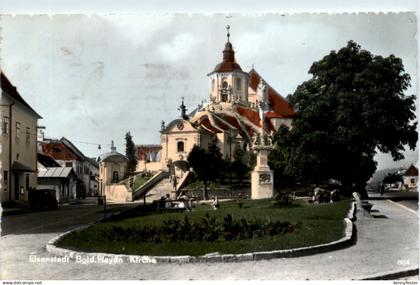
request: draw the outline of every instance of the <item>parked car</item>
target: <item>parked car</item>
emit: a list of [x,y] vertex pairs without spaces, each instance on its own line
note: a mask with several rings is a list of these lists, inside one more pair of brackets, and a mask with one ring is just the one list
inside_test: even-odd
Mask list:
[[37,190],[32,190],[28,192],[29,205],[31,208],[35,208],[43,209],[45,208],[55,210],[58,208],[58,203],[56,198],[56,194],[55,190],[51,189],[35,189]]

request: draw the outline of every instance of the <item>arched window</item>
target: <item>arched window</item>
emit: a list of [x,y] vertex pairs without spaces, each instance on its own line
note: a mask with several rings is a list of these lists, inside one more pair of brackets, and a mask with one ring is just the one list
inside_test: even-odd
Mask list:
[[113,174],[113,180],[112,178],[113,183],[118,183],[119,179],[118,171],[114,171]]
[[177,143],[177,151],[180,152],[184,152],[184,142],[180,141]]
[[239,92],[242,88],[240,87],[242,87],[242,83],[241,78],[236,78],[236,88]]
[[223,81],[222,86],[223,89],[227,89],[228,88],[228,84],[227,81]]

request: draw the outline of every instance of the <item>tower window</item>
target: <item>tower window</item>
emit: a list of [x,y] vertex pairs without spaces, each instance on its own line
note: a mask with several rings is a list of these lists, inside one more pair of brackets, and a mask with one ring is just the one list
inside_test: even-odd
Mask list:
[[223,81],[222,86],[223,89],[227,89],[228,88],[228,84],[227,81]]
[[211,89],[213,93],[215,89],[215,79],[212,79],[211,84]]
[[177,151],[180,152],[184,152],[184,142],[181,141],[177,143]]
[[237,90],[241,90],[242,89],[242,85],[241,78],[237,78],[236,81],[236,86]]

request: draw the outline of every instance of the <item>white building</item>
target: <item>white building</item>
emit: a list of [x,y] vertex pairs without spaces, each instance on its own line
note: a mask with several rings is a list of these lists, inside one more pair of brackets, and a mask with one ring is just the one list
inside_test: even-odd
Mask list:
[[[258,110],[257,86],[264,79],[253,69],[248,72],[244,72],[236,60],[234,51],[230,39],[230,34],[228,33],[222,60],[208,75],[209,81],[208,101],[189,114],[183,100],[180,107],[181,117],[172,121],[166,126],[162,122],[161,135],[161,149],[160,156],[162,169],[166,170],[170,162],[182,161],[186,160],[189,153],[195,144],[206,149],[210,141],[216,137],[223,156],[232,158],[236,147],[249,149],[255,140],[257,135],[261,133],[262,124]],[[294,113],[293,109],[286,100],[269,85],[265,82],[267,89],[267,95],[270,107],[264,125],[268,133],[273,134],[282,124],[290,127]]]
[[0,137],[1,153],[0,151],[1,171],[1,202],[27,205],[29,189],[36,188],[37,184],[37,122],[41,117],[21,96],[15,86],[14,87],[1,69],[0,71],[0,82],[1,90],[0,107],[1,131]]

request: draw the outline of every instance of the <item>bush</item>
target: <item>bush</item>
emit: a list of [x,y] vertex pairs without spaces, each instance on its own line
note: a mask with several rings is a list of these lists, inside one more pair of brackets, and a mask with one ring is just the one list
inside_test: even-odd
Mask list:
[[274,198],[274,206],[279,207],[293,207],[295,198],[293,195],[284,193],[278,193]]
[[253,239],[260,238],[266,235],[272,236],[281,234],[292,233],[296,226],[288,222],[271,222],[271,220],[261,221],[257,220],[251,221],[243,218],[238,221],[234,220],[231,214],[228,214],[224,217],[223,222],[219,222],[215,217],[212,217],[207,213],[200,222],[190,222],[187,216],[183,221],[172,219],[165,220],[160,227],[152,226],[134,227],[136,226],[126,227],[114,226],[108,231],[104,231],[103,235],[107,240],[114,241],[132,241],[136,243],[143,243],[147,242],[152,243],[186,241],[223,241]]

